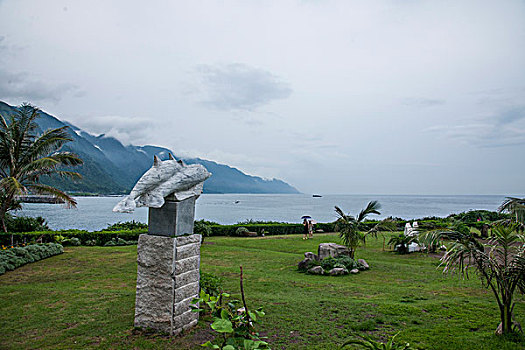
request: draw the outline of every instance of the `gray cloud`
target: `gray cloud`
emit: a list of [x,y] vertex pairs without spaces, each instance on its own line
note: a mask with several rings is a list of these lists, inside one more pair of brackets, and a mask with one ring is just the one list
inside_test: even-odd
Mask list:
[[499,124],[510,124],[521,120],[525,118],[525,106],[517,106],[511,108],[504,111],[500,114],[496,116],[497,121],[498,119]]
[[504,110],[488,118],[483,118],[478,122],[469,123],[461,125],[440,125],[431,127],[424,130],[424,131],[433,133],[437,135],[441,138],[456,140],[466,144],[484,148],[512,146],[521,145],[525,144],[525,106],[516,106]]
[[158,130],[158,123],[151,120],[140,118],[112,115],[108,116],[92,116],[84,118],[80,118],[76,123],[82,129],[96,135],[101,134],[118,139],[124,144],[141,144],[147,142],[151,143],[151,139],[149,136],[153,130]]
[[13,73],[0,69],[0,98],[18,98],[30,101],[45,101],[58,102],[66,93],[74,93],[78,94],[80,91],[77,86],[70,84],[54,84],[37,79],[26,73]]
[[446,101],[442,99],[436,99],[417,97],[410,97],[412,98],[407,98],[403,100],[403,104],[410,106],[419,107],[431,107],[441,105],[445,105]]
[[198,67],[198,71],[203,84],[201,93],[204,95],[201,101],[204,105],[214,109],[225,110],[250,110],[269,103],[274,100],[288,98],[292,92],[291,86],[275,75],[268,71],[243,64],[235,63],[234,64],[220,65],[213,66],[209,65],[202,65]]

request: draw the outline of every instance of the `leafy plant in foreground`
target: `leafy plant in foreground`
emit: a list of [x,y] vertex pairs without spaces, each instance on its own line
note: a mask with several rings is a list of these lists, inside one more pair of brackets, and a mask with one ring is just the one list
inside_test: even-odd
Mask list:
[[474,267],[478,273],[483,284],[491,289],[496,299],[500,312],[501,323],[498,327],[496,334],[507,334],[522,328],[517,322],[513,322],[512,317],[514,306],[514,292],[525,293],[525,236],[517,231],[517,224],[511,225],[496,225],[492,231],[493,235],[485,246],[471,234],[459,234],[456,240],[441,260],[444,266],[444,272],[451,272],[457,269],[464,276],[468,278],[468,269]]
[[243,283],[243,274],[241,265],[240,282],[242,301],[230,299],[230,294],[226,293],[221,293],[216,296],[208,294],[203,290],[201,290],[199,297],[192,301],[192,307],[194,312],[203,312],[209,309],[213,318],[213,322],[210,327],[219,334],[213,342],[209,341],[201,345],[214,349],[231,350],[244,349],[248,350],[265,349],[270,349],[268,343],[260,339],[259,335],[256,331],[254,326],[258,321],[259,318],[265,315],[261,308],[252,311],[247,308],[244,294]]
[[213,274],[200,271],[200,290],[207,294],[211,296],[217,296],[221,293],[222,289],[222,282],[221,278]]
[[353,344],[360,345],[366,349],[373,350],[407,350],[411,349],[411,348],[409,343],[401,344],[394,343],[394,339],[399,333],[399,332],[394,335],[385,343],[373,340],[370,336],[366,335],[358,336],[362,339],[350,340],[344,343],[340,348],[344,348],[349,345]]

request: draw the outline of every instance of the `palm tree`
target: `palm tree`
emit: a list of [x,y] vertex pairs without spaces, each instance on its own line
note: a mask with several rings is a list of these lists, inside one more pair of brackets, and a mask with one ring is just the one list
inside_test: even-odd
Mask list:
[[503,212],[507,212],[511,213],[513,217],[513,221],[522,225],[525,225],[525,198],[520,199],[520,198],[511,197],[507,197],[503,203],[502,203],[498,209],[499,213]]
[[82,160],[77,155],[67,152],[60,152],[59,149],[66,143],[73,140],[68,133],[67,126],[48,130],[39,135],[36,122],[40,112],[38,108],[28,104],[22,104],[15,113],[6,117],[0,115],[0,218],[3,230],[7,233],[6,220],[6,213],[18,206],[17,196],[24,193],[47,194],[62,200],[68,205],[74,207],[77,202],[66,193],[56,188],[39,183],[40,177],[44,175],[57,174],[62,177],[81,178],[78,173],[59,169],[64,166],[73,166],[82,164]]
[[355,250],[361,243],[365,243],[367,235],[370,234],[376,235],[382,226],[387,226],[386,221],[379,223],[365,233],[362,232],[364,220],[371,214],[380,214],[379,210],[381,206],[378,201],[370,201],[366,208],[362,210],[357,217],[353,217],[352,215],[344,213],[339,207],[335,206],[335,211],[338,216],[335,225],[335,230],[338,232],[343,244],[350,249],[350,257],[354,260]]
[[[468,278],[468,269],[472,267],[476,269],[483,284],[491,289],[496,299],[500,312],[501,323],[496,333],[510,333],[520,326],[512,321],[512,313],[515,305],[513,298],[516,291],[525,293],[525,236],[517,231],[517,224],[510,225],[498,225],[493,228],[491,238],[485,246],[471,234],[455,233],[457,239],[441,260],[444,267],[444,272],[451,272],[458,270],[463,276]],[[448,238],[452,237],[449,231]],[[432,235],[436,236],[435,231]]]

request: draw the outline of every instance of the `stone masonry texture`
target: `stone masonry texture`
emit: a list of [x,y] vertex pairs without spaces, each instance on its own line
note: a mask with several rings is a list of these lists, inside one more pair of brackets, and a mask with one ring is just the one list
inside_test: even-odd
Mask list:
[[193,235],[173,237],[157,236],[144,234],[139,236],[138,249],[138,259],[137,284],[135,314],[135,327],[150,328],[162,332],[175,335],[194,326],[198,320],[198,313],[190,312],[190,304],[193,298],[198,297],[199,287],[200,245],[201,235]]

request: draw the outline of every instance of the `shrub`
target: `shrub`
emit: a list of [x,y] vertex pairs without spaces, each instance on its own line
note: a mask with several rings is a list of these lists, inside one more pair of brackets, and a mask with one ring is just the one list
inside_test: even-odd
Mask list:
[[137,241],[127,241],[121,238],[117,237],[115,237],[105,243],[104,246],[119,246],[132,245],[137,244]]
[[200,271],[200,290],[209,295],[214,296],[218,296],[222,291],[222,282],[221,278],[213,274]]
[[336,257],[328,257],[322,260],[321,259],[320,266],[326,271],[328,271],[334,268],[339,267],[346,268],[347,270],[351,270],[358,267],[357,263],[354,260],[347,256],[340,256]]
[[209,224],[208,224],[203,220],[198,220],[200,221],[195,221],[194,228],[194,233],[202,235],[203,238],[211,236],[212,232],[212,230]]
[[133,221],[121,222],[119,222],[108,226],[104,231],[115,231],[130,230],[143,229],[147,229],[149,225],[138,221],[131,220]]
[[238,227],[235,232],[235,235],[238,236],[243,236],[250,231],[245,227]]
[[9,249],[0,251],[0,275],[5,273],[7,271],[11,271],[25,264],[30,263],[55,255],[63,253],[63,249],[62,245],[54,243],[50,243],[48,244],[34,244],[23,247],[16,247]]
[[26,232],[35,231],[50,230],[44,218],[39,216],[40,217],[27,217],[23,216],[17,217],[13,217],[10,215],[6,217],[6,225],[9,232]]
[[[100,231],[90,232],[82,230],[43,231],[17,233],[13,233],[14,240],[20,244],[26,242],[33,242],[37,240],[44,243],[49,242],[60,242],[64,239],[78,238],[83,244],[95,242],[95,245],[103,246],[111,240],[120,238],[128,242],[127,244],[135,244],[140,234],[147,232],[147,229],[137,229],[133,230],[111,231]],[[6,233],[0,232],[0,244],[10,245],[10,241],[11,233]]]
[[81,240],[75,237],[71,237],[73,238],[67,239],[62,240],[62,245],[67,246],[80,246],[81,244]]

